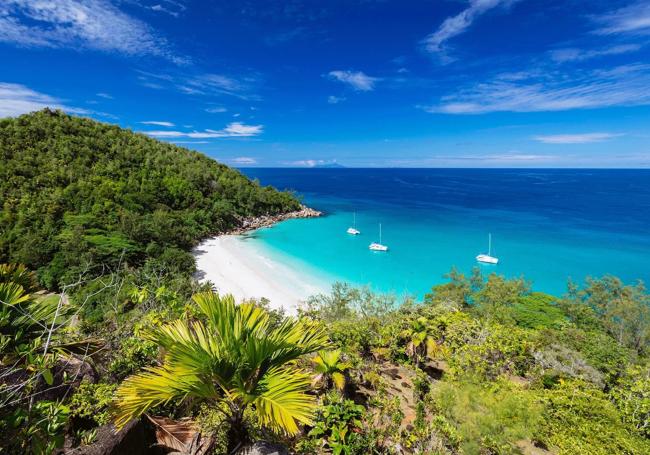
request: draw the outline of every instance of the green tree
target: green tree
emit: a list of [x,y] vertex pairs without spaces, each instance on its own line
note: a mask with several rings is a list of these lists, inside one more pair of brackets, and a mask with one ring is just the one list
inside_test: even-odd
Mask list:
[[251,303],[236,305],[233,296],[221,296],[211,292],[196,294],[194,298],[200,319],[192,321],[177,320],[151,333],[150,338],[160,346],[164,353],[163,364],[125,379],[116,392],[116,425],[120,427],[155,406],[171,402],[178,402],[191,397],[222,404],[230,424],[230,444],[248,440],[249,435],[245,419],[245,411],[250,408],[261,425],[276,431],[294,434],[298,432],[298,422],[309,424],[316,404],[314,398],[306,393],[310,385],[310,377],[295,366],[295,361],[302,356],[323,349],[327,344],[327,336],[321,327],[310,321],[288,318],[275,326],[271,326],[268,311]]

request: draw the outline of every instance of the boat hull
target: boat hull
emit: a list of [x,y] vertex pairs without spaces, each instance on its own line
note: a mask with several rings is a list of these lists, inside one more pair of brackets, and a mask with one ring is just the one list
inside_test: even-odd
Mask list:
[[481,254],[476,257],[476,261],[489,264],[497,264],[498,262],[498,258],[483,254]]
[[354,235],[359,235],[360,233],[361,232],[354,228],[348,228],[346,232],[349,234]]
[[388,251],[388,247],[384,245],[376,243],[373,243],[369,245],[369,249],[373,251]]

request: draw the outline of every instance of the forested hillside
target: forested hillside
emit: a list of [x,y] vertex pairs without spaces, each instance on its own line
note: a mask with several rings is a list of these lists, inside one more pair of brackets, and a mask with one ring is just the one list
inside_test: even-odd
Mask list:
[[0,260],[22,263],[37,271],[40,281],[48,288],[55,289],[89,267],[105,266],[116,268],[118,263],[139,266],[148,261],[157,261],[169,271],[193,269],[193,260],[186,251],[204,236],[233,227],[239,217],[281,213],[299,208],[298,201],[292,196],[251,181],[238,172],[199,153],[152,139],[144,135],[89,119],[70,116],[58,111],[44,110],[31,114],[0,120],[0,200],[2,204],[0,215]]

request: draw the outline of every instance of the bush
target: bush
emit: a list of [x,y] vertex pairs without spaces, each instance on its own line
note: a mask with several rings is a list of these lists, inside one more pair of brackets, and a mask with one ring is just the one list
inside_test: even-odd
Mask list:
[[624,424],[618,411],[606,394],[582,381],[561,381],[557,387],[541,392],[541,397],[545,406],[544,411],[544,421],[541,436],[549,446],[557,447],[559,455],[606,455],[617,454],[634,455],[650,453],[650,441],[636,435]]
[[559,328],[568,320],[561,308],[555,304],[556,298],[547,294],[536,292],[530,294],[522,297],[509,309],[514,320],[519,326],[532,329],[553,328]]
[[95,384],[82,382],[70,399],[69,406],[71,410],[71,416],[90,420],[94,422],[97,426],[107,424],[110,420],[109,406],[113,398],[113,394],[117,387],[117,384],[99,383]]
[[611,391],[610,395],[620,412],[623,423],[634,429],[642,436],[650,439],[650,368],[647,366],[633,366],[628,368],[625,374],[617,386]]
[[[441,429],[445,429],[444,433],[454,438],[448,443],[452,446],[458,445],[466,455],[489,453],[502,454],[517,453],[516,443],[523,439],[532,439],[536,434],[542,422],[542,407],[536,400],[534,395],[530,392],[504,382],[488,386],[484,386],[468,383],[455,383],[441,382],[433,392],[434,411],[445,420],[437,419],[437,426]],[[450,424],[455,430],[445,427]]]

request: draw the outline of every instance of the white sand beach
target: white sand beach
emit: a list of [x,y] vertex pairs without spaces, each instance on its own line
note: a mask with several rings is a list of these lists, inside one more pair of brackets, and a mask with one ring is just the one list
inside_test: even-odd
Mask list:
[[193,251],[197,265],[199,280],[203,282],[210,281],[220,293],[230,293],[239,301],[252,298],[258,299],[264,297],[269,299],[271,308],[284,308],[288,314],[294,314],[299,303],[311,295],[328,291],[329,285],[324,280],[320,280],[302,270],[296,270],[290,265],[275,260],[246,238],[238,235],[224,235],[206,240]]

